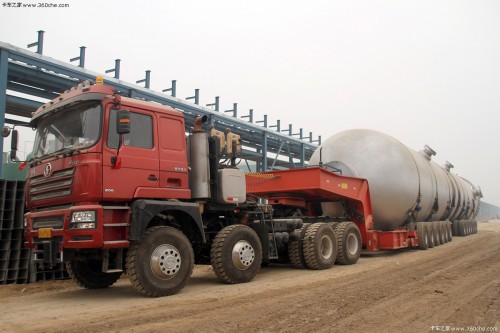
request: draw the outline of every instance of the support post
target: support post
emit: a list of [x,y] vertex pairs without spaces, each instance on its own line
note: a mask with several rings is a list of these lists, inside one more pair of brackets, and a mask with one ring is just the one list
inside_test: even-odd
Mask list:
[[85,46],[81,46],[80,49],[80,53],[79,57],[75,57],[70,59],[70,63],[71,62],[79,60],[79,67],[84,68],[85,60],[85,51],[86,47]]
[[231,112],[233,117],[235,117],[236,119],[237,115],[237,103],[233,103],[233,109],[229,110],[225,110],[224,112],[229,113]]
[[291,136],[292,136],[292,124],[289,124],[289,125],[288,129],[284,129],[280,131],[282,132],[288,132],[288,135]]
[[206,104],[207,108],[208,107],[214,106],[214,111],[219,111],[219,100],[220,102],[219,96],[217,96],[215,97],[215,101],[214,103]]
[[[256,121],[256,123],[263,123],[263,125],[266,129],[268,126],[268,124],[267,115],[264,115],[264,119],[260,121]],[[264,170],[265,172],[265,169]]]
[[105,73],[110,73],[114,72],[114,77],[115,79],[119,79],[120,75],[120,64],[121,60],[120,59],[116,59],[115,62],[115,68],[113,69],[106,70]]
[[150,75],[151,71],[150,70],[146,70],[145,72],[146,76],[145,79],[143,79],[136,81],[136,83],[140,83],[144,82],[145,84],[145,88],[149,89],[150,87]]
[[[7,85],[8,63],[8,55],[9,57],[8,51],[0,49],[0,130],[5,124],[5,119],[7,99]],[[0,154],[0,178],[2,174],[3,154]],[[4,139],[0,135],[0,148],[3,153],[3,147]]]
[[44,32],[43,30],[39,30],[38,33],[38,38],[37,42],[32,43],[27,45],[28,48],[35,46],[37,46],[37,50],[36,53],[41,54],[43,53],[43,42]]
[[278,132],[281,132],[280,125],[280,120],[277,120],[277,121],[276,125],[272,125],[268,127],[271,128],[276,128],[277,133]]
[[186,100],[194,99],[194,103],[197,105],[199,105],[199,93],[200,89],[195,89],[195,95],[190,97],[186,97]]
[[[262,137],[262,161],[261,165],[262,169],[261,171],[267,171],[268,167],[267,162],[267,158],[268,140],[267,133],[268,132],[264,131]],[[267,126],[267,114],[265,117],[266,123]]]
[[172,85],[171,83],[171,88],[165,89],[161,91],[163,92],[171,92],[171,96],[174,97],[176,97],[176,85],[177,81],[175,80],[173,80],[171,81]]
[[244,116],[241,116],[242,119],[246,118],[250,119],[248,121],[251,123],[253,123],[253,109],[250,109],[249,112],[249,114]]

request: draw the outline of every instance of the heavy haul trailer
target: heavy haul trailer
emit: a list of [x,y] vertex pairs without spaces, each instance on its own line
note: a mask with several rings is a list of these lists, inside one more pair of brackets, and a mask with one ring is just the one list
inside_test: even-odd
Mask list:
[[[427,228],[421,223],[417,223],[415,228],[401,228],[391,231],[383,231],[375,230],[368,181],[365,179],[343,176],[325,168],[319,167],[273,171],[251,174],[247,174],[247,193],[267,200],[274,208],[275,212],[279,215],[287,211],[300,215],[306,226],[302,238],[298,243],[303,242],[308,228],[312,228],[310,223],[329,223],[335,230],[338,251],[337,263],[344,264],[354,264],[360,256],[361,244],[367,251],[390,250],[411,247],[427,248],[428,244]],[[321,204],[330,202],[342,202],[346,213],[344,216],[330,217],[324,215]],[[450,223],[442,223],[442,228],[446,227],[446,240],[451,239]],[[302,264],[292,261],[294,265],[301,267]],[[295,257],[290,255],[291,259]]]
[[[126,271],[134,288],[145,295],[154,297],[174,294],[182,289],[191,275],[194,264],[211,264],[217,276],[226,283],[243,283],[254,279],[262,264],[289,259],[295,266],[322,269],[331,267],[334,263],[353,264],[358,260],[362,245],[370,250],[398,248],[425,244],[434,245],[434,235],[444,235],[445,223],[415,224],[389,231],[375,231],[368,182],[361,178],[340,176],[321,168],[309,168],[247,176],[234,165],[241,151],[241,139],[233,133],[204,128],[205,117],[199,117],[186,138],[183,113],[166,106],[121,96],[109,86],[84,82],[42,106],[33,115],[30,125],[36,129],[33,157],[27,162],[29,169],[26,185],[26,199],[29,212],[25,215],[26,245],[33,249],[35,265],[50,266],[64,262],[71,277],[81,286],[88,288],[104,288],[112,285]],[[323,203],[332,201],[341,202],[346,208],[345,213],[332,219],[321,213]],[[255,196],[269,199],[269,203],[262,204]]]

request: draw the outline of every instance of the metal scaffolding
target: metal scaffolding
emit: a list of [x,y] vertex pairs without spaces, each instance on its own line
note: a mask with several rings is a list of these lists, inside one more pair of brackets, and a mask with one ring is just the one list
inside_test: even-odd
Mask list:
[[[151,80],[151,70],[145,71],[145,77],[132,84],[120,80],[121,60],[117,58],[114,68],[105,71],[105,73],[113,73],[113,77],[104,77],[106,84],[111,85],[124,96],[155,102],[173,107],[183,112],[187,126],[193,126],[195,117],[205,115],[209,116],[209,124],[221,129],[229,128],[232,132],[241,136],[243,145],[243,160],[256,162],[256,171],[268,170],[275,168],[291,168],[304,166],[316,148],[321,142],[321,136],[314,140],[312,131],[306,137],[302,128],[295,134],[291,124],[285,129],[281,129],[281,120],[277,120],[276,125],[268,125],[268,115],[264,115],[262,120],[255,120],[253,109],[238,118],[238,104],[234,102],[232,110],[220,111],[219,96],[215,97],[215,102],[206,106],[200,105],[200,89],[195,89],[194,95],[183,100],[176,97],[177,89],[177,81],[172,79],[172,87],[159,92],[149,89]],[[96,76],[102,74],[85,69],[85,46],[80,47],[80,56],[70,59],[71,62],[79,61],[77,66],[42,55],[44,31],[38,31],[38,42],[29,44],[28,48],[36,46],[37,52],[32,52],[0,41],[0,128],[4,126],[6,113],[29,118],[42,103],[29,98],[25,98],[9,92],[21,93],[33,97],[48,99],[56,98],[60,92],[64,91],[84,80],[95,80]],[[3,138],[0,144],[3,151]],[[144,87],[136,85],[144,83]]]

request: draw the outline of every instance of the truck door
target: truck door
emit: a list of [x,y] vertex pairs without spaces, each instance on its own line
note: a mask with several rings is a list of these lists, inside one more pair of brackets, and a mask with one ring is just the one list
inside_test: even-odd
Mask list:
[[116,131],[116,124],[117,110],[111,109],[107,115],[109,118],[107,122],[108,126],[107,131],[104,131],[103,160],[103,198],[106,200],[129,200],[135,196],[142,197],[152,197],[149,193],[159,187],[159,160],[158,151],[157,132],[154,114],[143,110],[136,110],[130,109],[130,117],[131,125],[129,134],[124,135],[123,144],[119,151],[119,156],[117,165],[113,165],[112,160],[117,156],[117,152],[119,137]]
[[183,118],[179,116],[171,115],[159,115],[159,135],[160,175],[160,187],[164,189],[165,197],[172,198],[185,199],[190,198],[186,144],[185,132]]

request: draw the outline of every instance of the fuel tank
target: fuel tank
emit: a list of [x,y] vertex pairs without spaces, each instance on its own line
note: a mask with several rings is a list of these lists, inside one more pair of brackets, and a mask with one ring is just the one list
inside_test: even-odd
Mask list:
[[[418,152],[406,146],[391,136],[374,130],[362,129],[354,129],[339,133],[329,138],[315,151],[310,160],[309,165],[317,165],[321,163],[337,170],[343,175],[364,178],[369,182],[375,228],[384,231],[393,230],[412,221],[454,220],[474,218],[477,213],[481,191],[466,180],[449,172],[453,166],[448,162],[443,168],[431,160],[432,156],[436,154],[429,146]],[[324,210],[326,215],[330,212],[338,213],[339,205],[331,205],[325,204]]]

